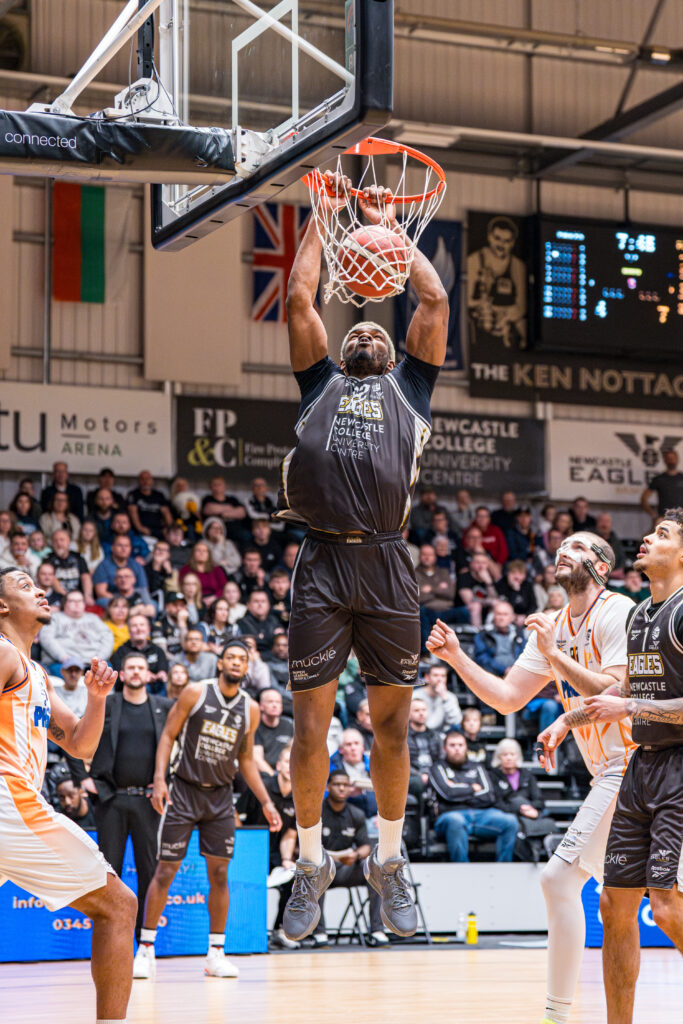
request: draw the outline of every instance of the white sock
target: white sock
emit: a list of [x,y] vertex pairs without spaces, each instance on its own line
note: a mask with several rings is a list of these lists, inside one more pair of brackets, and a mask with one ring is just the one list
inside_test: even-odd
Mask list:
[[389,859],[400,857],[401,853],[402,835],[405,817],[395,820],[388,820],[378,815],[378,823],[379,837],[377,855],[377,860],[380,865],[385,863]]
[[580,867],[578,859],[569,864],[554,854],[542,872],[541,883],[546,903],[548,920],[547,1017],[556,1024],[566,1024],[577,984],[585,945],[585,918],[581,898],[582,889],[590,875]]
[[225,943],[225,933],[209,933],[209,947],[219,947],[223,950]]
[[98,1018],[95,1024],[126,1024],[126,1018],[108,1019],[104,1019]]
[[145,944],[154,945],[156,937],[157,931],[156,927],[153,929],[141,928],[140,937],[140,944]]
[[322,836],[322,821],[320,820],[317,824],[309,828],[305,828],[297,824],[297,828],[299,843],[299,853],[300,859],[313,864],[318,865],[322,864],[323,859]]
[[571,1007],[571,1000],[566,1000],[547,995],[545,1014],[547,1019],[555,1024],[569,1024],[569,1018]]

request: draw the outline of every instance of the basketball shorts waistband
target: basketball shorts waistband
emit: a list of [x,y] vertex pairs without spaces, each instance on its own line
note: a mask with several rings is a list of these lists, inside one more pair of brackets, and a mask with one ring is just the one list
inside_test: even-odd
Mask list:
[[398,531],[394,531],[383,533],[359,534],[340,534],[321,531],[309,527],[307,531],[306,536],[314,540],[335,545],[373,545],[391,542],[402,539],[402,534]]

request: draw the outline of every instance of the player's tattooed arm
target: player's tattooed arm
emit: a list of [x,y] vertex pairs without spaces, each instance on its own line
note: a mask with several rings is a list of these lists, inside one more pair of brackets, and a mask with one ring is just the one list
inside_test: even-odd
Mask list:
[[683,698],[660,701],[652,701],[630,698],[627,701],[627,713],[633,717],[643,720],[669,724],[683,724]]
[[583,708],[579,708],[573,711],[565,713],[564,718],[565,724],[571,729],[583,726],[591,723],[591,719]]
[[49,719],[48,732],[50,736],[55,742],[60,743],[65,739],[65,732],[57,723],[53,715]]

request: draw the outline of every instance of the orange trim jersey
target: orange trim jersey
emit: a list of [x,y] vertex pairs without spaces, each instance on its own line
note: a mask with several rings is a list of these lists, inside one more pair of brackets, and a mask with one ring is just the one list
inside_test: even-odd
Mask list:
[[[17,650],[24,670],[21,680],[6,686],[0,693],[0,775],[17,776],[29,782],[36,790],[40,790],[45,772],[47,755],[47,734],[50,718],[50,703],[47,690],[47,676],[41,666],[27,659]],[[0,634],[0,644],[9,644],[18,650],[8,639]]]
[[[603,668],[627,665],[626,625],[629,614],[633,611],[633,602],[625,596],[602,589],[585,613],[578,619],[571,618],[569,604],[555,617],[555,640],[560,650],[588,670],[599,673]],[[593,776],[623,774],[635,745],[632,740],[630,718],[614,723],[594,723],[574,729],[573,734],[588,769]],[[581,708],[584,699],[568,681],[555,671],[546,657],[538,650],[536,634],[532,633],[516,664],[535,674],[554,677],[565,712]]]

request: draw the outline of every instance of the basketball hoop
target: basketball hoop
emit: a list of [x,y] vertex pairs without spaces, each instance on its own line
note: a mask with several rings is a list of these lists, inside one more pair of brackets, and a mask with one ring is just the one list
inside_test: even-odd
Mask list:
[[[341,301],[360,307],[369,301],[380,301],[404,291],[420,236],[442,202],[446,189],[446,174],[435,161],[417,150],[393,141],[370,137],[347,150],[337,158],[336,166],[327,168],[345,176],[344,157],[366,157],[357,187],[345,188],[337,197],[344,202],[334,211],[324,200],[329,196],[322,170],[315,170],[302,178],[309,189],[313,214],[322,244],[329,278],[324,288],[325,303],[334,295]],[[369,225],[357,203],[364,189],[381,186],[391,189],[397,214],[394,226],[383,217],[380,225]],[[397,180],[390,180],[375,167],[375,157],[401,156],[401,165]],[[420,190],[413,194],[407,192],[407,178],[416,172],[423,174]],[[396,177],[396,167],[388,167],[386,171]]]

